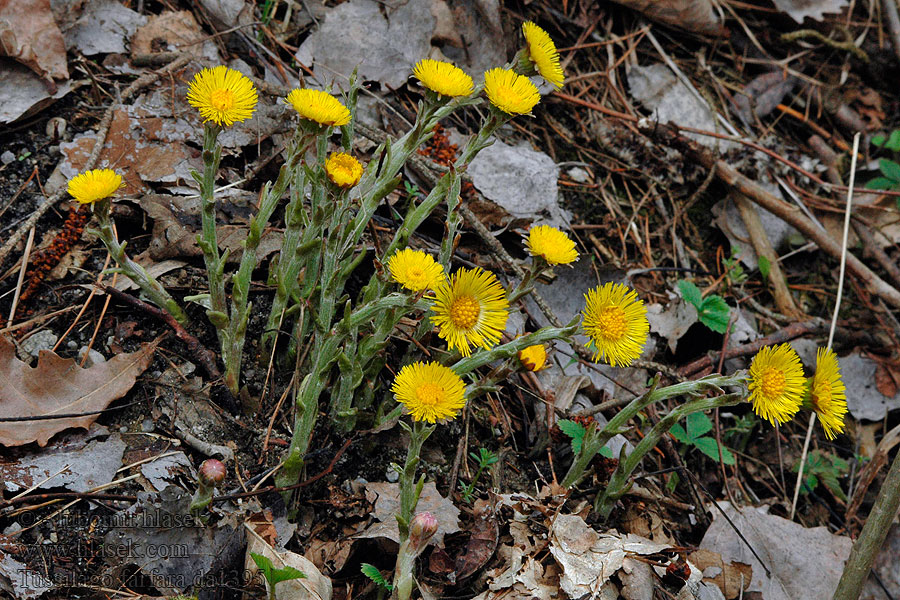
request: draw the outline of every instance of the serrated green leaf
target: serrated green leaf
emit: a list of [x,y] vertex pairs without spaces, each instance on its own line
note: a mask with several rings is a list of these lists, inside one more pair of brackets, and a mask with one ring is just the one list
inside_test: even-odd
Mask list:
[[900,182],[900,164],[888,159],[883,159],[879,159],[879,169],[885,177],[895,182]]
[[866,183],[865,188],[872,190],[893,190],[898,183],[894,181],[885,177],[878,177],[873,179]]
[[[715,439],[711,437],[702,437],[694,440],[694,445],[704,454],[718,463],[719,457],[718,445]],[[735,457],[727,447],[722,446],[722,461],[728,465],[735,465]]]
[[678,441],[684,444],[690,444],[691,440],[685,430],[680,424],[676,423],[672,427],[669,431],[673,436]]
[[708,432],[713,428],[713,424],[707,415],[701,412],[697,412],[688,415],[685,420],[686,422],[686,431],[688,436],[693,440],[695,440]]
[[771,266],[770,262],[768,258],[764,256],[758,256],[758,265],[761,275],[763,279],[768,279],[771,270]]
[[392,584],[388,583],[378,568],[371,564],[367,563],[361,563],[361,572],[380,587],[381,587],[388,591],[392,591],[393,587]]
[[680,280],[676,283],[683,298],[687,302],[695,306],[699,311],[703,300],[701,291],[699,289],[693,282],[686,280]]
[[572,449],[575,454],[579,454],[584,437],[586,433],[586,428],[581,424],[571,420],[564,419],[557,422],[559,429],[566,435],[571,438]]
[[729,323],[730,308],[723,298],[717,295],[712,295],[704,299],[698,313],[700,321],[710,329],[719,333],[725,333]]

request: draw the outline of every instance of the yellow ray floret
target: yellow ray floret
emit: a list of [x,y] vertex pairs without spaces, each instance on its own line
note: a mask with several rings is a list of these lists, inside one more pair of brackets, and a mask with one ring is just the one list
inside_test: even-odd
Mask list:
[[537,89],[529,79],[512,71],[498,67],[487,71],[484,75],[484,88],[489,100],[496,108],[511,115],[524,114],[530,113],[533,108],[540,100],[540,95]]
[[338,100],[333,96],[323,91],[311,89],[293,89],[284,100],[303,118],[326,126],[342,126],[349,123],[351,116],[350,111]]
[[449,97],[466,96],[472,93],[474,86],[472,78],[459,68],[448,62],[427,59],[423,59],[416,64],[413,74],[424,86],[441,95]]
[[649,330],[645,307],[635,291],[622,284],[609,282],[591,290],[585,295],[585,308],[582,313],[584,331],[589,336],[596,351],[594,360],[598,362],[602,360],[613,366],[627,366],[641,355]]
[[759,351],[751,362],[748,387],[754,412],[774,425],[788,421],[797,413],[801,406],[803,398],[805,383],[802,364],[797,354],[790,345],[785,343],[777,346],[766,346]]
[[844,419],[847,412],[847,406],[844,383],[842,381],[837,356],[831,349],[819,348],[817,352],[816,374],[809,380],[809,396],[813,409],[817,414],[827,438],[832,441],[838,433],[842,433],[844,428]]
[[435,289],[447,280],[442,265],[438,263],[427,253],[407,248],[396,253],[388,260],[387,265],[393,279],[403,287],[414,292],[420,292],[431,289]]
[[558,89],[562,87],[564,80],[564,76],[556,46],[546,31],[532,22],[525,22],[522,27],[531,60],[535,65],[539,74],[549,83],[553,85]]
[[526,245],[533,256],[540,256],[552,265],[572,263],[578,259],[578,254],[574,242],[563,232],[553,227],[546,225],[539,225],[530,229]]
[[211,69],[205,68],[196,75],[190,84],[187,96],[188,102],[199,111],[204,121],[212,121],[220,126],[230,126],[237,122],[241,122],[251,117],[257,104],[257,92],[252,82],[241,73],[225,66],[218,66]]
[[506,326],[509,305],[506,293],[494,274],[477,267],[472,269],[461,268],[446,281],[435,289],[435,301],[432,308],[431,322],[439,328],[439,337],[446,340],[449,348],[459,350],[463,356],[469,356],[471,352],[470,344],[488,349],[499,341]]
[[545,366],[547,358],[546,347],[542,344],[538,344],[529,346],[518,352],[517,356],[524,367],[530,371],[537,371],[541,369]]
[[363,172],[363,168],[360,162],[352,156],[346,153],[340,152],[336,152],[331,154],[326,163],[325,168],[328,178],[336,185],[343,188],[350,188],[356,185],[359,181]]
[[465,385],[461,378],[451,369],[436,362],[416,362],[402,368],[395,379],[391,389],[398,402],[402,403],[413,420],[431,423],[456,417],[465,404]]
[[110,169],[97,169],[87,171],[76,176],[69,180],[67,189],[69,194],[81,204],[89,204],[112,196],[123,184],[122,177]]

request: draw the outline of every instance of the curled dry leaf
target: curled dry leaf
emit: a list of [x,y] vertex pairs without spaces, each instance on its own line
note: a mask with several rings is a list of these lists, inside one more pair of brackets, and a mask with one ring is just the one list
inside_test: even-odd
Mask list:
[[26,2],[19,0],[0,0],[0,54],[15,59],[29,68],[52,86],[51,93],[56,92],[52,79],[68,79],[65,43],[61,32],[55,23],[49,0],[33,0]]
[[15,446],[36,442],[43,447],[54,434],[69,428],[87,428],[99,417],[99,412],[129,391],[137,378],[149,365],[158,342],[145,343],[138,352],[117,355],[109,360],[86,369],[79,367],[74,359],[61,357],[49,351],[41,351],[36,368],[32,367],[16,358],[14,344],[4,337],[0,337],[0,381],[4,382],[0,389],[0,413],[5,417],[39,417],[57,414],[94,413],[83,416],[20,422],[0,422],[0,445]]
[[644,14],[651,19],[667,25],[698,33],[712,35],[724,35],[726,32],[710,0],[614,0],[618,3],[638,11]]

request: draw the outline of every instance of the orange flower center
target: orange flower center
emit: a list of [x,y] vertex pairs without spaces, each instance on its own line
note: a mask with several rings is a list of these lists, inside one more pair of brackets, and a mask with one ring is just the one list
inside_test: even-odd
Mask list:
[[480,306],[478,301],[473,296],[468,295],[457,298],[451,305],[449,313],[451,322],[457,327],[461,329],[471,329],[477,323],[480,313]]
[[598,327],[602,334],[606,339],[615,341],[620,339],[624,336],[627,326],[626,317],[624,309],[618,306],[610,306],[601,311],[598,318]]
[[220,111],[227,111],[233,108],[234,104],[234,99],[233,92],[229,89],[217,89],[212,92],[210,98],[210,102],[214,108]]
[[420,282],[424,280],[425,274],[424,270],[418,267],[411,267],[407,272],[407,277],[413,281]]
[[783,394],[785,390],[785,385],[786,379],[783,371],[775,367],[769,367],[763,371],[761,378],[761,386],[763,393],[767,398],[772,399],[776,398]]
[[431,382],[425,383],[417,387],[415,392],[418,400],[421,404],[429,407],[433,407],[439,404],[443,398],[443,388]]

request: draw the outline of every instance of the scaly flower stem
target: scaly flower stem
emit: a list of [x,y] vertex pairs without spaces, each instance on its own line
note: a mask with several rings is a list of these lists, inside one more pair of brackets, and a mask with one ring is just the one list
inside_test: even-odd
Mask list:
[[401,420],[400,425],[410,433],[410,441],[406,460],[400,475],[400,513],[397,517],[401,540],[406,542],[409,532],[409,525],[425,481],[424,473],[416,482],[416,469],[420,459],[421,449],[424,443],[435,429],[437,425],[429,425],[422,421],[413,421],[412,428]]
[[649,391],[633,400],[621,410],[600,430],[594,429],[590,430],[582,443],[582,447],[562,482],[562,487],[570,487],[578,484],[584,477],[587,467],[599,451],[613,436],[626,431],[626,424],[639,413],[654,403],[683,395],[694,395],[712,391],[722,392],[721,387],[742,385],[745,380],[742,374],[730,376],[716,375],[693,381],[686,381],[662,388],[651,387]]
[[111,271],[123,273],[137,284],[143,295],[153,303],[169,312],[180,324],[186,324],[188,320],[187,316],[179,305],[163,287],[140,265],[129,258],[125,251],[126,243],[120,243],[116,237],[110,215],[111,203],[109,199],[104,199],[94,203],[93,208],[99,224],[99,229],[96,233],[106,247],[119,267]]
[[509,292],[508,299],[509,304],[512,305],[521,298],[532,292],[534,288],[534,283],[537,279],[549,266],[545,260],[538,256],[534,256],[529,268],[524,271],[525,275],[513,291]]
[[724,395],[712,398],[698,398],[676,408],[663,418],[652,428],[627,457],[622,457],[617,468],[603,492],[599,493],[594,504],[594,509],[599,515],[602,520],[606,520],[614,507],[616,501],[624,495],[630,487],[629,479],[632,473],[638,466],[645,455],[654,448],[663,436],[681,419],[693,413],[720,407],[738,404],[745,398],[743,393]]
[[233,277],[231,310],[226,337],[229,347],[227,352],[223,351],[223,355],[226,359],[224,379],[226,385],[233,395],[237,396],[240,388],[240,372],[247,325],[252,304],[248,302],[249,290],[253,271],[258,263],[256,253],[263,233],[271,216],[285,192],[297,168],[297,164],[314,136],[307,134],[297,137],[289,148],[287,160],[282,166],[274,185],[267,184],[262,191],[259,212],[251,219],[247,237],[243,244],[243,251],[239,268]]
[[204,133],[202,155],[204,166],[202,177],[196,172],[191,173],[200,186],[202,230],[198,243],[203,253],[209,286],[210,300],[210,308],[207,312],[207,316],[216,328],[223,355],[223,360],[227,365],[228,359],[226,352],[230,349],[227,340],[228,312],[225,292],[224,273],[225,256],[219,254],[216,225],[216,208],[214,195],[215,179],[221,159],[222,148],[216,141],[221,128],[212,122],[207,122],[204,126]]
[[489,350],[480,351],[458,361],[449,368],[461,376],[471,372],[480,367],[497,360],[508,359],[516,356],[518,352],[529,346],[560,339],[570,339],[577,329],[577,325],[573,323],[563,328],[554,328],[548,327],[542,328],[535,332],[517,338],[508,343],[496,346]]

